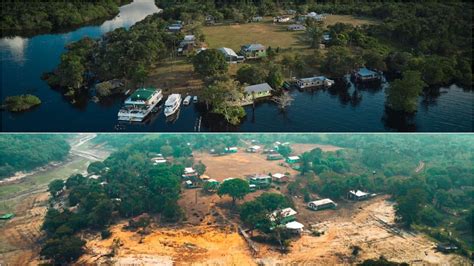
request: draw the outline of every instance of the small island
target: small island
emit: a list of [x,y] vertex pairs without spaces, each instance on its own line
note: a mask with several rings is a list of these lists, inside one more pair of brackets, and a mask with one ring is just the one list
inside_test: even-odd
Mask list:
[[19,112],[28,110],[36,106],[41,104],[41,100],[36,96],[29,94],[23,94],[25,95],[10,96],[5,99],[1,107],[3,109],[7,110],[11,112]]

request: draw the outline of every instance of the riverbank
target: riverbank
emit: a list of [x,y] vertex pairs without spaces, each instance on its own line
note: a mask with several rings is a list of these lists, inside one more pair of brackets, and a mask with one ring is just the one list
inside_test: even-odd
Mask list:
[[119,7],[131,3],[133,0],[114,0],[116,1],[98,2],[90,3],[86,1],[82,2],[77,1],[73,2],[23,2],[19,1],[2,3],[2,7],[0,23],[0,37],[14,36],[31,37],[40,34],[69,32],[80,27],[91,25],[98,25],[115,16],[119,13]]

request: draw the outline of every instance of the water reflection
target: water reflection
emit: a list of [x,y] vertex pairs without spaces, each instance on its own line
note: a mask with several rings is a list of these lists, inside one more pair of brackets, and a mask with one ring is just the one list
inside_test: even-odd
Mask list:
[[401,111],[395,111],[388,107],[385,107],[384,114],[382,118],[383,123],[385,128],[392,131],[407,132],[413,132],[417,130],[417,127],[415,121],[415,117],[416,113],[408,113]]
[[134,24],[134,23],[143,19],[150,14],[155,13],[161,10],[155,5],[154,1],[144,0],[136,0],[131,4],[120,7],[120,14],[113,19],[105,22],[100,27],[101,32],[104,33],[108,32],[120,27],[127,27]]
[[8,50],[10,53],[10,57],[5,57],[5,55],[2,55],[2,61],[11,61],[9,60],[14,61],[21,65],[22,65],[25,60],[25,51],[28,45],[28,43],[29,39],[20,37],[16,36],[18,37],[5,37],[0,39],[0,49],[4,50]]

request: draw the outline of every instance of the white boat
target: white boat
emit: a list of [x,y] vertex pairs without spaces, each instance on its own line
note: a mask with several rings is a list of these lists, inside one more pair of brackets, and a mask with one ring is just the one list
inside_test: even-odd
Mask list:
[[183,101],[183,105],[189,105],[191,102],[192,96],[189,95],[185,97]]
[[148,114],[152,112],[156,105],[160,102],[163,97],[161,89],[151,88],[140,88],[135,91],[132,95],[125,100],[123,107],[119,110],[118,115],[118,120],[123,121],[130,121],[139,122],[143,121]]
[[164,113],[167,117],[173,114],[179,109],[181,102],[181,95],[179,94],[171,94],[167,99],[165,103],[165,108]]
[[193,103],[197,103],[198,101],[198,96],[194,96],[193,99]]

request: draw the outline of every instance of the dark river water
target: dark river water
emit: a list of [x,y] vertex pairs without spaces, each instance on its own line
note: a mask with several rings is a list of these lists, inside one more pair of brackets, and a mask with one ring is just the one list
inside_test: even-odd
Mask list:
[[151,0],[136,0],[132,3],[121,7],[120,13],[117,17],[98,26],[87,26],[67,33],[39,35],[31,38],[14,37],[0,39],[1,69],[1,100],[8,96],[29,93],[36,95],[43,101],[41,105],[27,112],[19,113],[1,112],[1,130],[11,132],[101,132],[128,131],[170,132],[183,131],[245,131],[266,132],[270,131],[325,132],[342,132],[363,131],[370,132],[391,131],[458,132],[473,131],[473,111],[474,93],[453,85],[449,87],[429,90],[421,97],[418,112],[411,116],[390,112],[385,109],[385,95],[384,88],[374,89],[357,89],[352,86],[347,89],[336,89],[304,91],[292,90],[291,93],[295,100],[292,105],[284,112],[279,111],[274,103],[268,101],[259,103],[254,107],[246,107],[247,116],[239,126],[229,126],[217,116],[206,113],[203,106],[194,104],[181,108],[179,115],[174,122],[167,122],[162,112],[152,115],[146,124],[122,124],[117,128],[117,114],[124,97],[118,97],[103,103],[88,102],[79,106],[72,105],[58,92],[50,88],[40,77],[42,73],[53,70],[57,65],[65,45],[86,36],[97,38],[107,32],[119,27],[129,27],[148,15],[160,11]]

